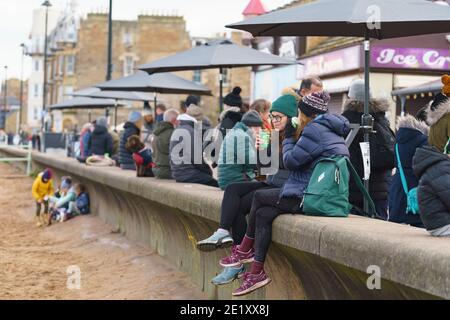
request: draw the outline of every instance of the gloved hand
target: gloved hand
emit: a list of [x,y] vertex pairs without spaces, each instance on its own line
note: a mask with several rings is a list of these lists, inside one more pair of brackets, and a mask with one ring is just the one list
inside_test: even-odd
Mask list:
[[285,138],[290,138],[294,136],[296,132],[296,128],[293,126],[292,122],[292,118],[288,117],[287,122],[285,129]]

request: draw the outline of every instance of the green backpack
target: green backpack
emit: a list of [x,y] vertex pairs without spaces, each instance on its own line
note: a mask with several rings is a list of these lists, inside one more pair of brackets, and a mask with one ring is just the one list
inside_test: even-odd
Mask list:
[[347,217],[352,207],[349,201],[349,189],[350,173],[351,173],[357,185],[368,201],[373,215],[376,212],[374,204],[357,173],[348,158],[341,156],[336,156],[323,159],[317,163],[314,169],[308,186],[304,193],[302,205],[303,205],[303,212],[307,215],[316,216],[339,217]]

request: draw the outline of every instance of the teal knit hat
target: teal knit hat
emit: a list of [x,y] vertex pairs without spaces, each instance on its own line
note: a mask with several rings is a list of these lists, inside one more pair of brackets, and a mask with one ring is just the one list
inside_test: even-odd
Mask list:
[[287,116],[292,118],[298,116],[297,99],[292,95],[290,94],[286,94],[281,96],[272,103],[272,106],[270,112],[279,112],[286,115]]

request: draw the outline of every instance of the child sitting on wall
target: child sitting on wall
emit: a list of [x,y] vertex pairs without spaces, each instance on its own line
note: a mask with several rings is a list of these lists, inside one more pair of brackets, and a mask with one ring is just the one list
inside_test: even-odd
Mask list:
[[150,149],[146,147],[137,135],[133,135],[128,138],[125,148],[130,152],[131,152],[136,166],[137,177],[155,177],[152,169],[155,165],[152,158],[152,153]]
[[[53,186],[52,177],[52,173],[49,169],[45,169],[43,172],[39,173],[34,182],[32,186],[32,193],[33,197],[36,201],[36,215],[35,219],[36,221],[36,225],[39,227],[43,225],[45,220],[45,216],[49,214],[49,199],[52,195],[54,191]],[[44,211],[41,216],[41,212],[42,204],[44,204]]]

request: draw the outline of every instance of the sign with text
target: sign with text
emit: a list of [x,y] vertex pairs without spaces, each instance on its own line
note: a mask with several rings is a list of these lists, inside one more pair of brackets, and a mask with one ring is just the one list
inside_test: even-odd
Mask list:
[[322,54],[299,60],[304,64],[298,66],[297,78],[302,79],[310,75],[314,75],[321,76],[338,73],[359,69],[361,66],[361,46],[358,45]]
[[373,46],[371,50],[371,67],[381,68],[410,69],[448,70],[450,70],[450,49],[413,48],[405,48],[382,46]]

